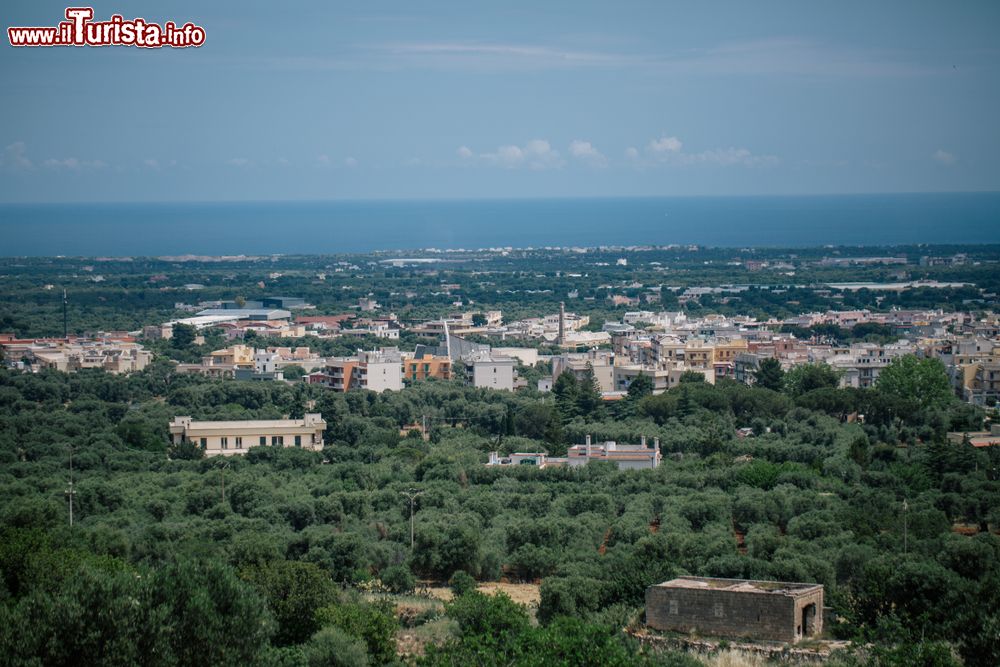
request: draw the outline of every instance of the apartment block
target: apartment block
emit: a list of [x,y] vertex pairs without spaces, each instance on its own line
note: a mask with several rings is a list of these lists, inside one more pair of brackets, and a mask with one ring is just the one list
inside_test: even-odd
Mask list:
[[452,375],[451,368],[451,359],[446,356],[437,356],[425,354],[418,358],[408,358],[403,360],[403,376],[406,381],[418,381],[433,378],[443,380],[451,379]]
[[403,379],[402,356],[397,348],[381,348],[380,350],[360,351],[355,357],[336,358],[328,359],[324,369],[309,375],[308,382],[324,385],[335,391],[344,392],[354,389],[365,389],[379,393],[386,390],[400,391],[403,387]]

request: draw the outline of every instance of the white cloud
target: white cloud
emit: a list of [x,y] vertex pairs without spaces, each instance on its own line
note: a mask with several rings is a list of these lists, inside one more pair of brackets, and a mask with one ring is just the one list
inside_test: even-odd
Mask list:
[[844,42],[778,36],[752,41],[722,42],[700,48],[678,49],[665,42],[663,48],[642,50],[627,49],[618,51],[575,47],[576,41],[565,43],[511,43],[464,40],[361,44],[330,57],[249,57],[241,60],[248,67],[257,69],[318,71],[335,70],[395,70],[405,68],[532,71],[542,69],[558,70],[592,68],[629,72],[646,71],[679,76],[816,76],[857,78],[931,76],[951,71],[952,66],[933,62],[919,49],[863,48]]
[[665,136],[652,140],[648,145],[647,150],[654,155],[659,155],[671,153],[680,153],[682,146],[682,142],[674,136]]
[[26,155],[26,144],[20,140],[5,147],[2,159],[0,159],[0,165],[15,170],[29,170],[33,168],[33,163]]
[[569,152],[573,157],[586,163],[592,166],[606,166],[607,162],[606,157],[590,143],[592,142],[574,139],[569,146]]
[[160,165],[158,160],[154,158],[147,158],[142,161],[144,166],[150,169],[159,169]]
[[288,159],[284,157],[279,157],[277,160],[277,164],[281,166],[288,166],[290,163]]
[[418,42],[376,45],[370,48],[370,53],[376,56],[372,63],[383,63],[401,62],[409,66],[517,69],[595,67],[610,67],[635,64],[642,58],[623,54],[562,48],[557,46],[524,44],[465,42]]
[[464,145],[457,149],[456,153],[460,158],[465,159],[470,159],[474,157],[474,154],[471,149]]
[[776,156],[770,155],[754,155],[748,149],[731,147],[726,149],[713,149],[694,154],[681,154],[682,162],[689,164],[711,164],[723,166],[732,166],[736,165],[749,166],[766,166],[776,164],[778,160]]
[[344,165],[350,168],[354,168],[359,164],[358,160],[353,157],[348,156],[344,161]]
[[324,167],[330,166],[331,160],[329,156],[325,154],[319,154],[316,159],[318,165]]
[[251,163],[248,158],[240,157],[235,157],[228,160],[227,164],[234,167],[241,168],[249,166]]
[[[772,166],[778,163],[778,158],[773,155],[758,155],[745,148],[730,147],[710,149],[695,153],[683,152],[683,143],[675,136],[662,136],[650,141],[646,148],[648,159],[647,164],[656,163],[683,165],[744,166],[749,167]],[[639,160],[639,153],[635,148],[626,149],[626,155],[635,160]]]
[[933,159],[943,165],[947,166],[951,166],[955,164],[958,158],[953,154],[942,149],[938,149],[932,156]]
[[635,160],[639,159],[639,152],[637,148],[629,146],[631,147],[626,148],[625,153],[626,158],[630,160]]
[[529,140],[523,147],[512,145],[500,146],[495,152],[479,154],[479,159],[485,163],[509,169],[524,167],[537,170],[563,167],[565,163],[558,151],[554,150],[548,141],[540,139]]
[[51,158],[44,161],[43,165],[50,169],[65,169],[73,171],[78,171],[86,169],[99,169],[107,166],[106,163],[100,160],[89,161],[83,160],[73,157],[58,159]]

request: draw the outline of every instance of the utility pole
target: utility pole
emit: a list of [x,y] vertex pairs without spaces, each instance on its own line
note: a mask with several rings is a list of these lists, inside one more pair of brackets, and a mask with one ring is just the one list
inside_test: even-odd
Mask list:
[[401,494],[409,499],[410,505],[410,526],[411,548],[411,552],[413,551],[415,542],[414,539],[414,509],[415,499],[424,493],[423,491],[417,491],[413,489],[401,492]]
[[908,549],[908,526],[907,519],[908,505],[905,497],[902,504],[903,515],[904,533],[904,554],[906,554]]
[[73,498],[76,492],[73,487],[73,474],[72,462],[73,446],[70,444],[69,453],[69,484],[68,488],[65,492],[69,500],[69,524],[72,529],[74,521],[73,506]]
[[63,309],[64,339],[68,338],[68,327],[67,304],[67,292],[64,287],[63,304]]
[[228,461],[221,466],[221,500],[222,504],[225,504],[225,470],[230,465]]

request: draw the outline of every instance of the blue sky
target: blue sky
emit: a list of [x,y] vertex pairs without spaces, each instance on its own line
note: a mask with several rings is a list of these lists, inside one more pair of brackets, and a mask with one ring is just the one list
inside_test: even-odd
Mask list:
[[[410,2],[99,2],[93,6],[98,20],[116,13],[157,22],[195,22],[207,29],[206,45],[197,49],[76,48],[22,49],[0,46],[4,103],[0,110],[0,201],[298,200],[302,199],[784,194],[1000,190],[1000,2],[814,2],[761,0],[754,2]],[[4,4],[3,26],[56,25],[67,5],[35,0]]]

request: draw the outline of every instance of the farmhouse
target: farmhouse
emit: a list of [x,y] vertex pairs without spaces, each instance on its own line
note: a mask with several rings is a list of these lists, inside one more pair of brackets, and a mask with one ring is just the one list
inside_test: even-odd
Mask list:
[[739,637],[792,643],[822,633],[823,586],[817,584],[683,576],[648,588],[646,592],[646,624],[653,629],[712,636]]

